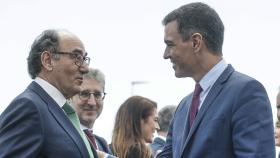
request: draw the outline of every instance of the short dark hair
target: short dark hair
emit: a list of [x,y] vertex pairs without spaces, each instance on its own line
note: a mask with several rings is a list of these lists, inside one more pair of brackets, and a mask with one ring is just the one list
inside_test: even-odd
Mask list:
[[160,131],[167,132],[169,127],[170,122],[176,109],[176,106],[174,105],[168,105],[164,107],[158,112],[158,121],[160,129],[157,131]]
[[165,25],[172,21],[176,20],[178,25],[178,31],[181,35],[182,39],[185,41],[189,39],[193,33],[199,33],[202,35],[206,45],[209,50],[213,53],[217,53],[217,55],[222,55],[222,48],[224,36],[224,26],[222,21],[216,11],[206,4],[199,2],[195,2],[197,3],[191,3],[180,7],[171,12],[167,15],[165,17],[162,22],[163,25]]
[[27,59],[28,67],[28,71],[31,78],[34,79],[41,71],[42,65],[41,60],[41,56],[42,52],[47,51],[51,52],[49,53],[53,53],[57,52],[59,44],[58,42],[59,40],[58,32],[57,30],[49,29],[51,30],[46,30],[41,33],[34,41],[31,47],[28,58]]

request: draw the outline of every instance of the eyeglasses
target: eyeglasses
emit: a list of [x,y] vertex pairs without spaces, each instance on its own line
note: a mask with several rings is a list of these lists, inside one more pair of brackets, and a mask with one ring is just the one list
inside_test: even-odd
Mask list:
[[57,54],[68,55],[71,57],[69,58],[75,59],[75,64],[79,67],[83,65],[84,65],[88,66],[90,63],[90,59],[91,58],[87,57],[86,58],[87,52],[85,56],[83,56],[79,53],[65,52],[54,52],[54,54]]
[[79,98],[84,101],[85,101],[89,99],[90,99],[92,93],[93,97],[94,95],[95,100],[100,101],[104,99],[106,94],[105,92],[95,92],[85,91],[81,91],[79,94]]

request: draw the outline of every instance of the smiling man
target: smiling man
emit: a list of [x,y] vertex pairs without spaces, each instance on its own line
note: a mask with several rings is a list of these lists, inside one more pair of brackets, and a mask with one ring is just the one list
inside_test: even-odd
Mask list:
[[109,153],[108,147],[107,143],[105,139],[92,133],[93,131],[93,126],[95,121],[99,116],[101,113],[103,109],[103,102],[106,93],[104,92],[105,88],[105,77],[103,73],[99,70],[97,69],[90,69],[88,73],[84,75],[84,80],[81,86],[81,90],[80,93],[72,97],[72,101],[77,113],[78,114],[81,125],[81,127],[87,135],[89,140],[90,140],[91,144],[95,149]]
[[222,49],[224,36],[224,25],[217,12],[206,4],[198,2],[184,5],[174,10],[165,16],[163,20],[164,30],[164,40],[166,48],[163,54],[164,59],[170,60],[177,78],[181,78],[190,77],[196,82],[194,91],[182,99],[178,107],[170,124],[164,149],[156,158],[261,158],[271,158],[275,157],[275,151],[273,133],[273,123],[271,105],[264,86],[257,80],[235,70],[231,64],[227,64],[224,58]]

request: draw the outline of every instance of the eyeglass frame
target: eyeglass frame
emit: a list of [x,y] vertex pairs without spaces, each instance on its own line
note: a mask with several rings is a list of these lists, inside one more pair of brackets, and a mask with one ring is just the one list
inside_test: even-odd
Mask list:
[[[87,65],[87,67],[90,63],[90,57],[87,57],[87,53],[86,52],[84,56],[79,53],[71,52],[64,52],[58,51],[60,52],[53,52],[53,54],[69,55],[72,59],[75,59],[75,65],[77,65],[79,67],[83,65]],[[86,62],[87,61],[89,62]]]
[[[80,93],[79,91],[79,95],[78,93],[80,100],[85,101],[89,100],[91,96],[92,95],[93,95],[95,100],[98,101],[103,101],[105,97],[105,95],[108,93],[103,92],[99,92],[93,91],[95,92],[85,91],[81,91]],[[88,95],[86,99],[84,98],[85,99],[81,98],[81,93],[84,93],[82,92],[87,92],[88,94],[86,95]],[[99,94],[103,94],[103,97],[97,98],[99,97],[95,96]]]

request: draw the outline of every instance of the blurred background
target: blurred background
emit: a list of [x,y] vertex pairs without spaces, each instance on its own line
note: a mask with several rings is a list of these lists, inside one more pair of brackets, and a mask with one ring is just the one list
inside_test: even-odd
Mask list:
[[[31,45],[36,36],[46,29],[53,28],[65,28],[79,36],[84,43],[87,51],[92,59],[89,67],[98,68],[106,74],[106,95],[103,112],[96,122],[94,127],[95,133],[106,138],[110,143],[114,119],[118,107],[131,95],[141,95],[155,100],[160,108],[168,104],[177,105],[184,96],[193,91],[195,82],[189,78],[179,79],[175,78],[171,63],[162,57],[165,46],[163,39],[163,28],[161,21],[166,14],[182,5],[193,1],[179,0],[105,0],[99,1],[93,0],[0,0],[0,40],[1,60],[0,65],[1,79],[0,86],[2,90],[0,102],[0,114],[14,97],[24,90],[31,80],[27,72],[27,64],[26,60]],[[270,98],[274,115],[276,114],[276,96],[280,82],[280,64],[279,60],[280,14],[279,10],[280,1],[274,0],[257,1],[253,0],[237,0],[233,1],[219,0],[205,0],[204,2],[215,8],[225,25],[225,37],[223,51],[225,60],[234,66],[236,70],[247,74],[259,80],[265,87]]]

